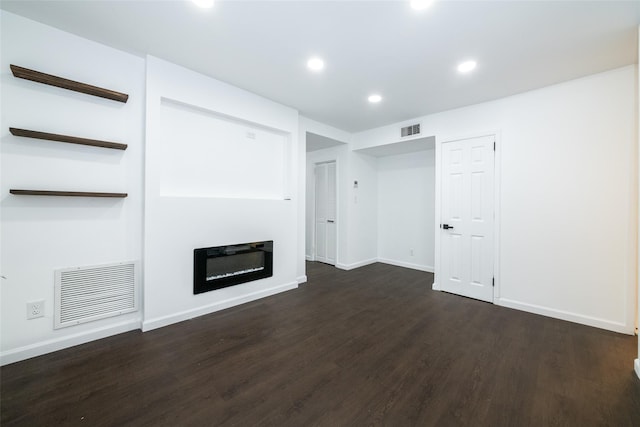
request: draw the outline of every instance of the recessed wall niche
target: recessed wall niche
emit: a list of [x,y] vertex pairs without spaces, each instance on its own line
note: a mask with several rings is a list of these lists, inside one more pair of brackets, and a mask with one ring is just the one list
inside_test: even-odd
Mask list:
[[166,197],[207,197],[281,200],[287,198],[290,163],[290,133],[182,102],[162,97],[161,102],[161,164],[160,195]]

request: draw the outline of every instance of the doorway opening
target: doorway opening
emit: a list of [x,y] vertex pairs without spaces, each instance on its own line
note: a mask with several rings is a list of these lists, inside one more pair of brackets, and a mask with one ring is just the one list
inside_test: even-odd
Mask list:
[[306,131],[306,234],[305,257],[307,261],[317,261],[336,266],[340,264],[340,250],[339,246],[341,218],[340,213],[340,190],[339,186],[340,168],[344,166],[344,158],[347,154],[348,143]]

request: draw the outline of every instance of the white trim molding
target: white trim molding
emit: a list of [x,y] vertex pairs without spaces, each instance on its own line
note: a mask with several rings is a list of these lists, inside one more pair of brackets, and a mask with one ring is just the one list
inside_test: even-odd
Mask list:
[[297,288],[298,282],[291,282],[282,285],[248,294],[192,309],[186,310],[169,315],[143,321],[142,324],[142,330],[145,332],[172,324],[176,323],[229,308],[283,292]]
[[537,305],[516,301],[504,298],[495,298],[494,304],[505,307],[567,321],[612,331],[625,334],[634,335],[634,329],[623,323],[613,321],[584,315]]
[[635,359],[634,364],[634,368],[635,372],[639,379],[640,379],[640,359]]
[[134,319],[122,322],[60,338],[51,339],[10,350],[0,353],[0,365],[4,365],[17,362],[67,348],[116,335],[122,333],[140,329],[141,327],[141,318]]
[[433,266],[429,266],[418,264],[410,263],[402,261],[398,261],[384,258],[378,258],[377,261],[381,263],[402,267],[431,273],[435,272]]
[[373,258],[349,264],[336,263],[335,267],[344,270],[351,270],[375,263],[377,262],[395,266],[417,270],[432,273],[434,272],[434,268],[432,266],[428,266],[419,264],[410,263],[402,261],[398,261],[385,258]]
[[378,258],[373,258],[371,259],[357,262],[349,264],[336,263],[335,267],[344,270],[350,270],[365,266],[371,264],[378,262]]
[[302,276],[297,277],[297,283],[299,284],[306,283],[307,281],[307,277],[306,275],[302,275]]

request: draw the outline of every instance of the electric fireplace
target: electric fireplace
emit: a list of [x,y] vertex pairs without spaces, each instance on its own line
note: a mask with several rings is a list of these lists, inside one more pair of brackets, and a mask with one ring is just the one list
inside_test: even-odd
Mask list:
[[194,249],[194,294],[202,293],[272,276],[273,272],[273,241],[258,242],[196,249]]

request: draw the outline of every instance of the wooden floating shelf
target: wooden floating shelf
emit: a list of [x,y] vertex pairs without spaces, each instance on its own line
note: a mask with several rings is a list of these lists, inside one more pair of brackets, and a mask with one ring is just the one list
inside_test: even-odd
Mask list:
[[28,190],[10,189],[10,193],[16,195],[44,196],[59,196],[82,197],[92,197],[115,198],[124,198],[129,195],[126,193],[118,193],[96,192],[86,192],[64,191],[33,190]]
[[127,150],[127,145],[113,142],[83,138],[57,134],[22,129],[14,128],[9,128],[10,132],[15,136],[32,138],[36,139],[47,140],[76,144],[106,148],[123,150]]
[[107,89],[75,81],[52,75],[29,69],[11,64],[10,67],[12,72],[15,77],[41,83],[66,89],[116,101],[126,103],[128,99],[128,94],[122,93]]

